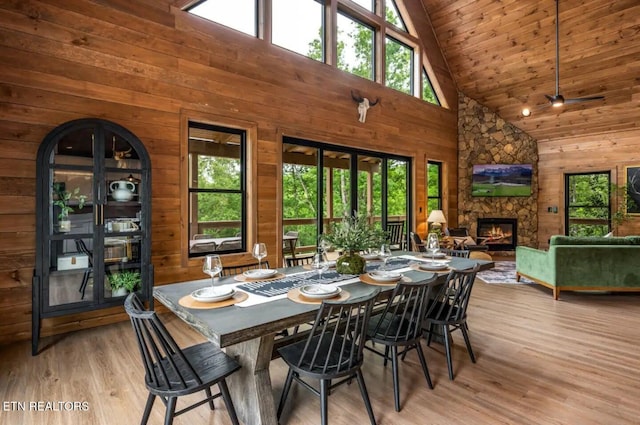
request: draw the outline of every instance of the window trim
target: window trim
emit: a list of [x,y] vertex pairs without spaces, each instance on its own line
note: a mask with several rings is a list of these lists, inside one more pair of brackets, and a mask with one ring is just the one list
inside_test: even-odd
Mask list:
[[[438,199],[438,209],[443,210],[443,189],[442,185],[443,181],[443,163],[440,161],[428,160],[426,173],[427,177],[426,188],[427,201],[426,205],[427,209],[427,216],[430,212],[429,207],[429,201],[432,199]],[[429,191],[429,165],[433,165],[438,167],[438,192],[437,196],[430,196]]]
[[201,265],[202,257],[189,255],[189,172],[189,148],[188,144],[189,128],[189,122],[197,122],[203,124],[245,131],[245,198],[244,202],[245,208],[244,226],[246,230],[245,245],[245,250],[240,252],[226,253],[222,254],[225,258],[229,258],[248,255],[248,251],[256,240],[257,230],[257,189],[253,183],[257,180],[257,144],[258,124],[255,122],[229,118],[224,116],[218,116],[199,111],[182,109],[180,113],[180,178],[179,189],[180,193],[179,218],[181,225],[180,237],[181,255],[181,267],[196,266]]

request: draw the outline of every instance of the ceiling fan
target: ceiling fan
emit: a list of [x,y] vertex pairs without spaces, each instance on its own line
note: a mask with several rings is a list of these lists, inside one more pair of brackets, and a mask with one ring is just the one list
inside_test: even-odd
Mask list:
[[[544,95],[548,100],[550,105],[554,107],[559,107],[568,104],[572,104],[585,102],[599,100],[603,100],[605,96],[598,96],[575,98],[566,98],[560,93],[559,86],[559,67],[560,63],[559,56],[559,0],[556,0],[556,18],[555,22],[556,26],[556,56],[555,79],[555,95]],[[529,116],[531,112],[530,108],[525,108],[522,112],[524,116]]]

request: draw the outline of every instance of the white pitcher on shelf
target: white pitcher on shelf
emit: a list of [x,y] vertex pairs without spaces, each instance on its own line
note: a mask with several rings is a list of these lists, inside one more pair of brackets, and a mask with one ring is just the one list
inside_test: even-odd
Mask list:
[[131,182],[124,180],[120,180],[111,182],[110,187],[111,191],[111,195],[115,201],[123,202],[130,201],[133,197],[135,189],[135,184]]

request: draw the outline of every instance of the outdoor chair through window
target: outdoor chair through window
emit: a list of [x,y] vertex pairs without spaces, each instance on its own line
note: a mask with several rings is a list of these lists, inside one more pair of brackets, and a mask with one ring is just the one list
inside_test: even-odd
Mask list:
[[412,231],[410,234],[411,239],[412,243],[412,248],[414,252],[427,252],[425,245],[421,239],[419,235]]
[[405,240],[405,236],[404,227],[405,221],[388,221],[386,226],[386,230],[388,234],[389,240],[389,244],[392,250],[400,250],[404,248]]
[[[188,412],[194,408],[208,403],[211,410],[215,409],[213,402],[215,398],[222,397],[233,425],[240,425],[225,381],[228,376],[240,369],[240,365],[213,344],[208,342],[201,343],[184,349],[180,348],[159,319],[154,311],[147,311],[134,292],[125,299],[124,307],[130,318],[135,332],[145,371],[145,383],[149,392],[141,423],[143,425],[147,424],[156,397],[160,397],[166,407],[165,418],[165,425],[171,425],[175,416]],[[197,393],[202,391],[206,394],[205,398],[176,411],[176,405],[178,397]],[[217,384],[220,392],[212,395],[211,387]]]

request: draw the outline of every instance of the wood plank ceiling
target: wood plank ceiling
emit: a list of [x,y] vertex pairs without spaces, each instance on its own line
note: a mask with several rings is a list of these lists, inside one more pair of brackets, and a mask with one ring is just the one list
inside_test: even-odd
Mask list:
[[[432,22],[436,36],[458,87],[459,91],[489,107],[539,141],[582,135],[638,129],[640,125],[640,0],[560,0],[560,92],[566,98],[605,96],[605,100],[568,105],[558,108],[550,107],[544,95],[555,94],[555,0],[421,0]],[[532,116],[526,118],[521,115],[523,105],[529,105],[533,110]]]

